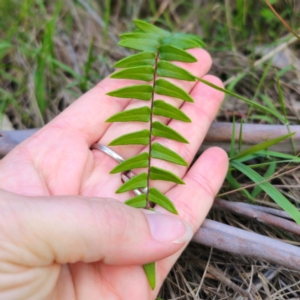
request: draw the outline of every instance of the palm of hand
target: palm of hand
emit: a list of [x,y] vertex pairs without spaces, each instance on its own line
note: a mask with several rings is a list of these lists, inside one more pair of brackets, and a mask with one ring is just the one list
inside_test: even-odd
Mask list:
[[[4,159],[0,162],[0,188],[19,194],[29,196],[47,196],[74,195],[78,196],[112,198],[123,201],[129,198],[126,194],[116,195],[115,190],[121,185],[120,174],[110,175],[109,171],[117,164],[111,158],[97,150],[90,151],[91,144],[100,140],[100,144],[107,144],[116,137],[126,132],[135,131],[141,124],[104,124],[105,119],[117,112],[137,106],[137,101],[120,100],[105,96],[105,93],[123,85],[128,85],[129,81],[107,79],[86,94],[58,117],[27,141],[15,149]],[[44,290],[54,299],[153,299],[167,273],[182,251],[178,251],[171,256],[160,261],[157,265],[157,287],[154,292],[150,290],[146,277],[140,263],[135,265],[126,266],[120,257],[119,263],[110,261],[105,255],[98,257],[91,255],[78,257],[78,252],[74,257],[70,256],[55,257],[49,262],[38,253],[38,260],[27,260],[24,273],[30,272],[30,282],[39,282],[40,278],[45,279],[32,293],[38,293]],[[222,151],[213,149],[204,154],[186,175],[186,168],[177,166],[172,169],[175,173],[185,177],[186,184],[190,187],[174,186],[165,182],[159,182],[159,189],[166,193],[174,202],[180,216],[196,230],[203,220],[222,181],[226,170],[226,159]],[[181,129],[191,144],[177,149],[176,142],[168,145],[176,150],[190,163],[215,115],[222,99],[222,94],[197,82],[196,87],[189,83],[185,83],[184,88],[192,93],[196,104],[184,104],[184,108],[193,121],[192,125],[187,123],[188,132],[185,128]],[[188,70],[198,76],[204,75],[210,67],[210,58],[205,51],[197,49],[192,51],[200,63],[194,63]],[[138,153],[144,149],[138,146],[132,147],[126,146],[115,150],[125,158]],[[122,248],[117,246],[114,252],[122,257]],[[220,84],[216,78],[208,75],[207,80]],[[170,126],[180,128],[181,124],[171,121]],[[82,205],[74,201],[73,206],[78,205],[79,215]],[[156,254],[155,260],[161,259],[163,254]],[[165,167],[166,162],[157,162]],[[176,250],[180,250],[180,246],[175,246]],[[190,200],[187,204],[183,198]],[[157,211],[164,211],[160,207]]]

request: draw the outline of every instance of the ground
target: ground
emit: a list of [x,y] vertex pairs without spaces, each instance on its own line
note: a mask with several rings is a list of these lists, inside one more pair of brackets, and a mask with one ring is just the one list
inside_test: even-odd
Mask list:
[[[0,5],[0,113],[7,118],[14,129],[36,128],[46,124],[82,94],[113,71],[113,63],[131,52],[116,45],[119,34],[133,29],[133,19],[138,18],[153,22],[170,30],[194,33],[202,37],[214,61],[210,73],[218,76],[225,82],[226,88],[268,108],[282,116],[281,120],[269,113],[249,105],[233,96],[228,95],[215,121],[222,122],[299,125],[300,83],[300,39],[294,35],[300,28],[300,2],[296,0],[274,1],[254,1],[230,0],[220,1],[196,0],[190,1],[168,0],[134,1],[108,0],[104,1],[84,0],[52,1],[30,0],[1,0]],[[245,256],[237,255],[191,243],[171,272],[160,293],[161,299],[248,299],[300,299],[300,273]],[[246,165],[256,165],[254,170],[267,178],[285,171],[285,175],[268,180],[290,201],[299,208],[299,172],[296,164],[287,159],[264,157],[253,157]],[[232,169],[233,181],[228,177],[221,190],[222,198],[230,201],[251,202],[268,207],[278,207],[268,194],[254,187],[252,181],[242,173]],[[242,229],[255,232],[299,246],[300,239],[295,235],[253,219],[213,208],[208,218]],[[231,155],[238,153],[239,142],[232,149]],[[278,16],[271,10],[267,3],[272,4]],[[233,193],[236,188],[249,187]],[[300,151],[297,147],[294,155]]]

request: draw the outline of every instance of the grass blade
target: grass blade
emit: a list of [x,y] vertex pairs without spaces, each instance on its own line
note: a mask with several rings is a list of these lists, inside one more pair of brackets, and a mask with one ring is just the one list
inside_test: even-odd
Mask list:
[[288,138],[295,134],[296,133],[289,133],[291,134],[284,135],[280,137],[267,141],[263,142],[248,148],[240,152],[231,159],[233,160],[239,159],[241,158],[252,154],[270,147],[278,143],[283,140]]
[[211,87],[224,93],[235,97],[254,107],[263,111],[271,114],[280,120],[282,120],[283,119],[281,115],[276,111],[274,111],[264,106],[254,102],[248,99],[233,92],[226,89],[224,89],[202,78],[197,77],[198,80],[203,83]]
[[260,175],[256,172],[247,166],[239,162],[233,161],[232,160],[231,165],[231,166],[240,171],[254,182],[258,184],[262,190],[263,190],[285,211],[293,218],[298,225],[300,225],[300,213],[296,207],[283,195],[272,185],[268,182],[262,182],[266,180]]
[[232,129],[231,138],[230,146],[229,157],[230,159],[234,157],[235,151],[235,140],[236,124],[236,118],[234,113],[233,115]]
[[[265,178],[266,179],[271,177],[274,173],[276,169],[277,164],[278,163],[274,162],[270,164],[267,170],[263,176],[263,178]],[[256,186],[255,186],[251,194],[252,197],[255,198],[258,196],[258,195],[262,190],[260,186],[258,185]]]
[[240,192],[246,196],[250,202],[253,202],[254,199],[253,198],[249,192],[245,189],[241,189],[241,186],[237,180],[232,176],[231,171],[228,171],[227,176],[226,174],[226,179],[230,185],[231,185],[232,189],[239,189],[239,193]]

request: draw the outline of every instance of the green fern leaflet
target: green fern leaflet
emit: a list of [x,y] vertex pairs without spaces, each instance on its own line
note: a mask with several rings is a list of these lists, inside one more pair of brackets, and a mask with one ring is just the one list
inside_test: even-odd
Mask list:
[[[195,57],[186,51],[186,49],[203,47],[205,45],[200,38],[192,34],[172,33],[140,20],[135,20],[137,28],[134,32],[122,34],[119,45],[128,48],[140,51],[139,53],[124,58],[114,65],[118,69],[110,78],[139,80],[146,83],[126,86],[108,93],[112,97],[142,100],[145,105],[139,108],[123,111],[110,117],[106,122],[138,122],[149,123],[148,129],[128,133],[117,138],[111,142],[109,146],[126,145],[143,145],[148,146],[148,153],[142,153],[128,159],[113,169],[110,173],[116,173],[141,168],[147,169],[146,171],[135,176],[123,184],[116,192],[121,193],[131,191],[138,188],[146,188],[146,194],[133,197],[125,202],[129,206],[150,209],[150,203],[158,204],[174,214],[178,213],[172,201],[156,188],[150,188],[150,181],[155,180],[169,181],[179,184],[185,184],[178,176],[171,172],[151,165],[151,158],[161,159],[175,164],[187,166],[186,161],[177,153],[156,142],[151,141],[156,137],[161,137],[183,143],[188,143],[184,136],[168,126],[158,121],[153,122],[153,116],[161,116],[186,122],[192,121],[179,109],[154,95],[162,95],[188,102],[195,102],[188,93],[165,78],[173,78],[186,81],[197,81],[196,77],[184,69],[172,63],[174,61],[193,63],[197,61]],[[151,263],[144,266],[145,271],[151,288],[155,289],[155,263]]]

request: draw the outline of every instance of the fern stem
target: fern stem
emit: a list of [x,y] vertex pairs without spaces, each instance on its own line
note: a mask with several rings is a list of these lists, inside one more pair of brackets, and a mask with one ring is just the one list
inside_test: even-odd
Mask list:
[[147,181],[147,185],[146,204],[146,209],[150,209],[151,207],[149,200],[150,180],[150,174],[151,160],[152,140],[152,133],[153,113],[154,98],[155,88],[156,77],[157,67],[158,57],[158,53],[157,51],[155,59],[154,72],[153,84],[152,86],[153,88],[151,100],[151,105],[150,110],[151,108],[150,121],[150,126],[149,131],[150,129],[149,140],[149,150],[148,166]]

